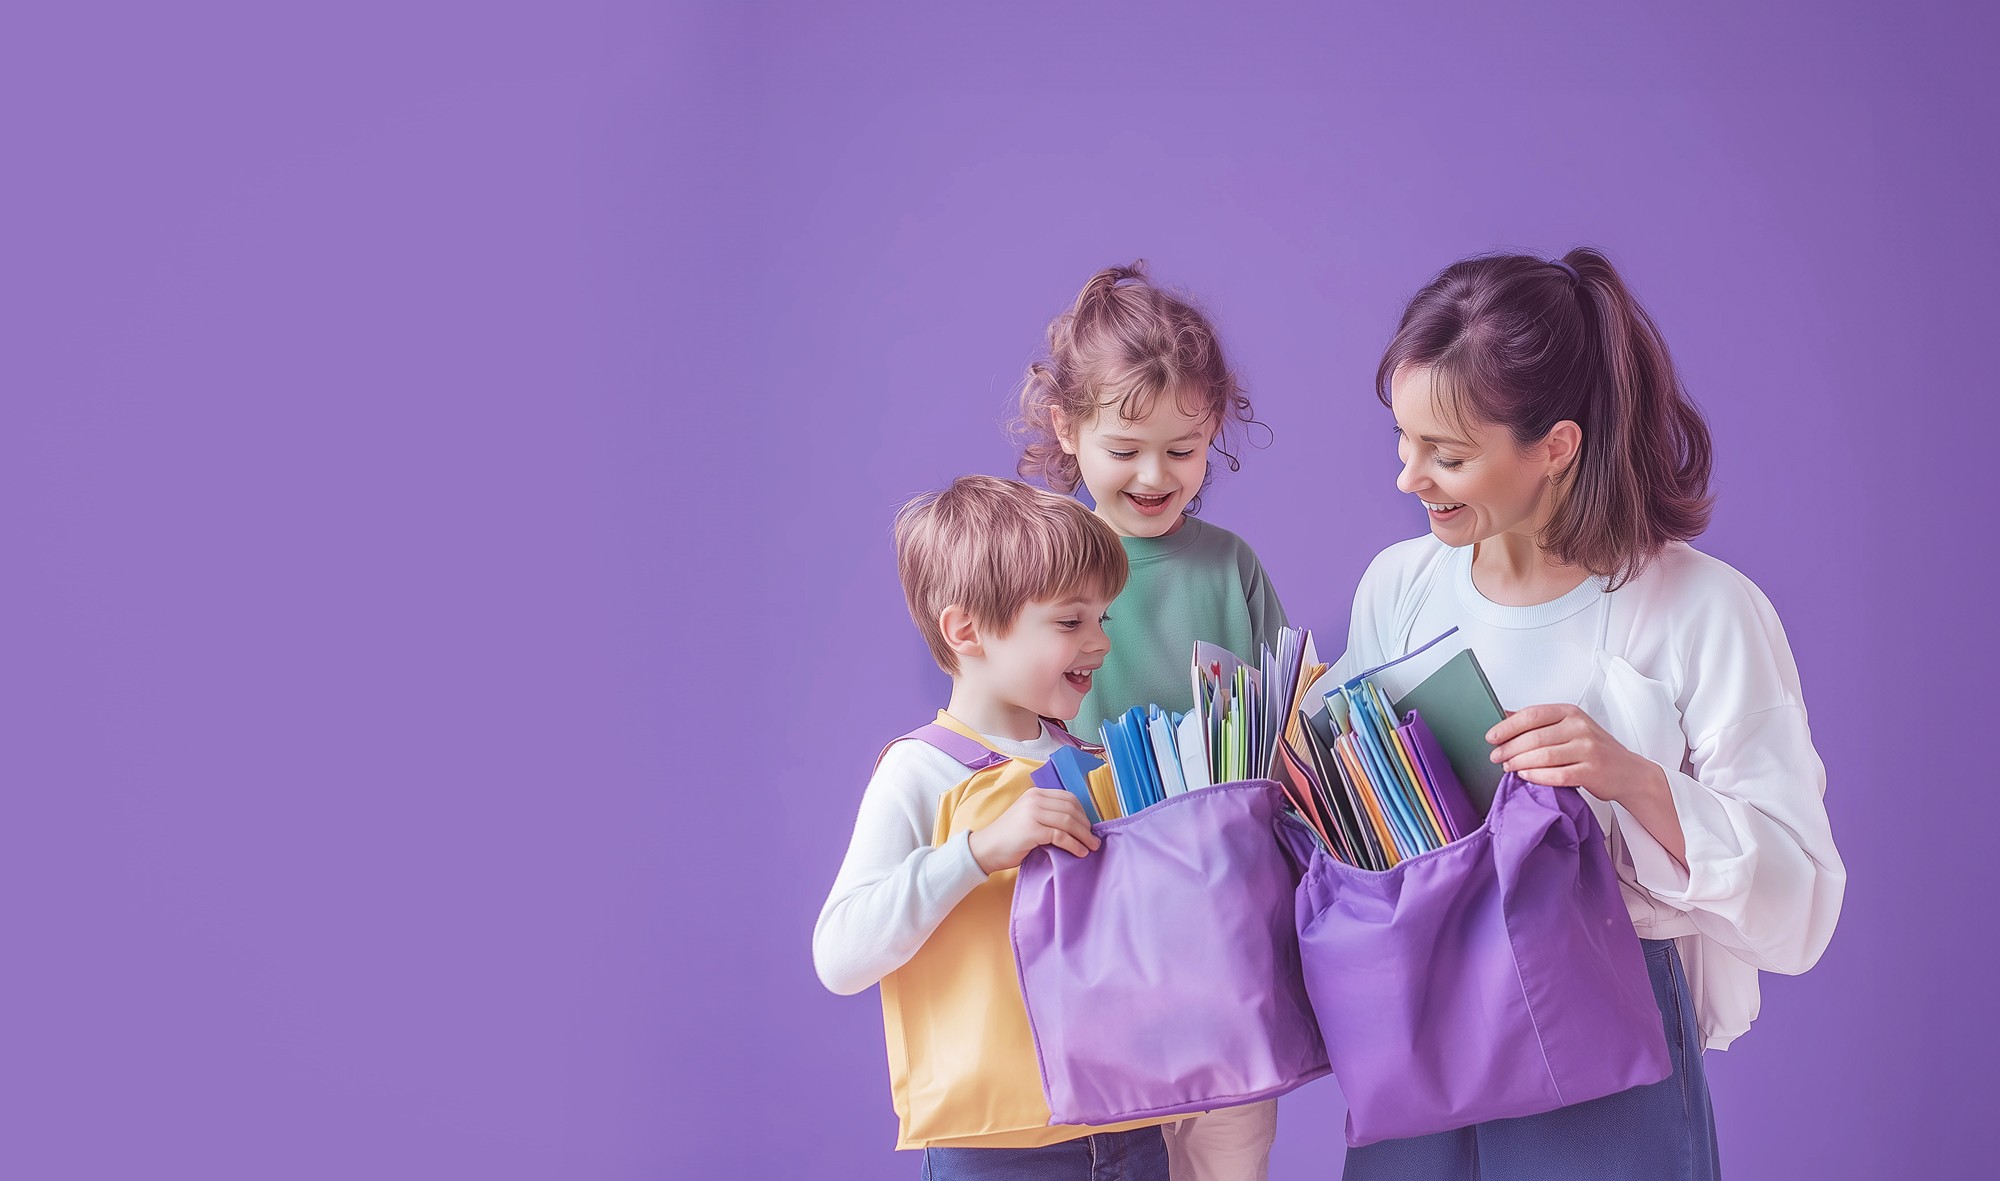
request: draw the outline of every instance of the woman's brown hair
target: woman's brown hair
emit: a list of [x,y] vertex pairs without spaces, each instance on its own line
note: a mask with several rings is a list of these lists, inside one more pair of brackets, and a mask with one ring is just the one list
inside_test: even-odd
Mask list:
[[1612,590],[1634,577],[1669,543],[1697,537],[1709,522],[1712,454],[1708,425],[1683,388],[1658,329],[1604,254],[1580,247],[1553,262],[1521,254],[1471,258],[1451,265],[1413,298],[1377,369],[1376,394],[1388,406],[1395,373],[1407,366],[1431,367],[1449,416],[1505,426],[1519,445],[1539,443],[1559,421],[1575,421],[1583,436],[1577,456],[1558,479],[1556,506],[1538,541],[1556,559],[1609,577]]

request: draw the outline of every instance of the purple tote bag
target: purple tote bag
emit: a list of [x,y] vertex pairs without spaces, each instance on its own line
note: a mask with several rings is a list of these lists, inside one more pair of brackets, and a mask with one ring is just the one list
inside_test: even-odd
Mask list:
[[1305,866],[1296,900],[1303,972],[1336,1077],[1348,1102],[1348,1145],[1428,1134],[1491,1120],[1540,1113],[1664,1079],[1672,1072],[1662,1024],[1638,941],[1594,815],[1578,791],[1538,786],[1509,773],[1502,779],[1485,824],[1462,839],[1378,873],[1357,869],[1328,856],[1295,818],[1278,821],[1288,846]]
[[1095,825],[1102,847],[1083,859],[1044,845],[1021,863],[1010,927],[1024,996],[1053,1123],[1095,1125],[1220,1108],[1275,1097],[1329,1072],[1326,1054],[1303,984],[1294,918],[1299,869],[1278,831],[1284,795],[1272,780],[1222,784],[1171,797],[1131,816]]

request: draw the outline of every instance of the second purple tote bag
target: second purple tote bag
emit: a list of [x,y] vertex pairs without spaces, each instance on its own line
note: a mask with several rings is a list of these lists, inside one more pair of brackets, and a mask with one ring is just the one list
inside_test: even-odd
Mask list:
[[1168,798],[1129,816],[1093,826],[1103,845],[1083,859],[1044,845],[1022,862],[1015,890],[1011,929],[1021,984],[1053,1123],[1095,1125],[1227,1107],[1273,1097],[1328,1073],[1327,1057],[1302,981],[1294,917],[1298,870],[1278,830],[1284,795],[1275,781],[1253,780],[1221,784]]
[[1296,905],[1302,967],[1334,1072],[1348,1103],[1347,1143],[1355,1146],[1547,1111],[1664,1079],[1672,1071],[1663,1030],[1639,943],[1595,817],[1578,791],[1534,785],[1511,773],[1503,778],[1484,825],[1458,841],[1403,861],[1385,872],[1359,870],[1327,855],[1300,821],[1284,816],[1278,827],[1304,868]]

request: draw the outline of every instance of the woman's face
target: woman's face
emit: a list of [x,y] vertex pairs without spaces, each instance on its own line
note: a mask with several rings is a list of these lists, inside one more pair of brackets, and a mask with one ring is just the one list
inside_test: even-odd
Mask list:
[[1432,532],[1447,545],[1461,547],[1514,531],[1532,537],[1546,520],[1555,500],[1554,478],[1574,459],[1580,433],[1574,423],[1560,422],[1543,441],[1527,447],[1519,446],[1505,427],[1481,422],[1455,422],[1446,412],[1435,388],[1434,371],[1428,366],[1404,366],[1392,376],[1391,398],[1402,468],[1396,486],[1421,500]]

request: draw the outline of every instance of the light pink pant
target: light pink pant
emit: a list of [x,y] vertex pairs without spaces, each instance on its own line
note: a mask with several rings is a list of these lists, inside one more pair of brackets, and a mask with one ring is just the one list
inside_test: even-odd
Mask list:
[[1266,1181],[1277,1122],[1277,1099],[1238,1107],[1222,1109],[1162,1126],[1168,1152],[1171,1181]]

